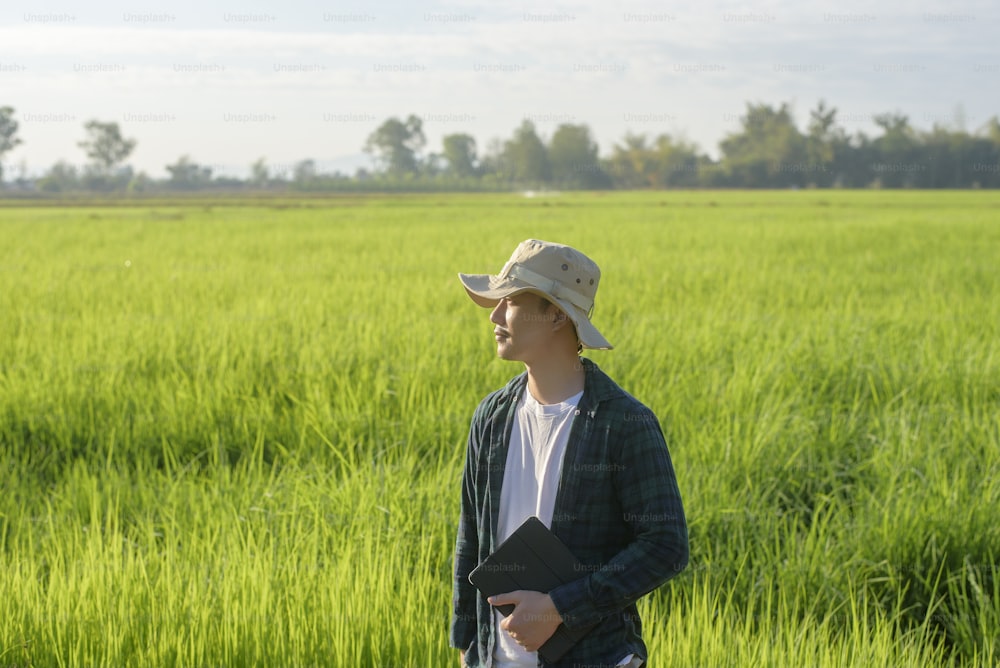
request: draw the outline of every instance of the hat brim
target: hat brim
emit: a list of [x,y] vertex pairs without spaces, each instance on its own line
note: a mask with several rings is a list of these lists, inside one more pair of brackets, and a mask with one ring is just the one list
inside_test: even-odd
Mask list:
[[494,308],[500,300],[522,292],[531,292],[543,296],[564,311],[575,325],[579,340],[584,348],[610,350],[614,348],[591,322],[586,312],[569,302],[558,298],[522,280],[512,277],[502,277],[486,274],[468,274],[458,273],[459,278],[471,299],[480,306],[486,308]]

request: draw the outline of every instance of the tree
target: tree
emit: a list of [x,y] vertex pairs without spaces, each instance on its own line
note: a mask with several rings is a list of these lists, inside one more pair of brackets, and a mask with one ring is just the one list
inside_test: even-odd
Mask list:
[[820,165],[825,165],[833,160],[833,148],[832,141],[835,130],[837,109],[827,109],[825,102],[821,99],[814,110],[810,111],[810,118],[807,129],[807,153],[811,162]]
[[63,161],[59,161],[53,165],[39,181],[38,186],[41,191],[48,193],[64,192],[74,190],[78,188],[80,184],[77,170],[74,166]]
[[1000,118],[993,116],[987,122],[984,127],[986,136],[1000,149]]
[[431,152],[426,155],[420,165],[420,173],[429,177],[434,177],[445,172],[447,167],[446,161],[444,155],[439,153]]
[[132,168],[128,165],[120,167],[111,173],[95,164],[84,165],[80,179],[80,183],[84,189],[88,190],[109,192],[114,190],[127,188],[134,175]]
[[124,138],[117,123],[113,122],[105,123],[95,120],[90,120],[84,126],[88,134],[88,139],[78,144],[85,152],[98,172],[105,175],[110,175],[115,165],[121,163],[129,156],[136,146],[136,140]]
[[981,135],[980,143],[982,155],[977,157],[973,167],[976,177],[974,183],[984,187],[1000,187],[1000,119],[996,116],[992,116],[977,134]]
[[180,157],[176,163],[165,167],[170,175],[169,184],[172,188],[183,190],[189,190],[209,186],[212,180],[212,168],[201,166],[190,160],[189,156],[185,155]]
[[733,184],[748,187],[787,187],[806,183],[806,172],[809,166],[805,139],[795,125],[789,106],[785,102],[777,110],[766,104],[748,104],[746,114],[740,118],[742,129],[738,132],[730,134],[719,143],[723,156],[723,167]]
[[16,136],[19,125],[18,122],[13,119],[14,109],[9,106],[0,107],[0,184],[3,180],[3,166],[2,161],[4,154],[12,150],[17,146],[22,143],[21,139]]
[[549,181],[551,177],[551,170],[545,145],[538,136],[533,123],[526,118],[515,132],[513,138],[504,143],[500,161],[504,168],[507,179],[522,185],[540,185]]
[[699,185],[699,179],[706,174],[708,169],[715,168],[708,157],[700,154],[697,145],[682,138],[676,138],[666,134],[661,134],[656,138],[653,148],[654,164],[656,165],[657,185],[661,187],[691,187]]
[[589,128],[585,125],[560,124],[551,138],[548,149],[548,157],[553,182],[563,187],[582,188],[607,188],[610,184],[610,179],[603,169],[599,160],[597,144],[592,140]]
[[266,188],[269,182],[269,172],[264,157],[261,157],[251,165],[251,175],[250,180],[251,184],[258,188]]
[[126,189],[130,193],[139,193],[151,190],[155,185],[154,181],[144,172],[140,172],[134,175],[129,182]]
[[872,142],[875,158],[872,168],[879,184],[884,187],[913,187],[927,165],[918,160],[919,147],[916,133],[910,125],[908,117],[899,113],[884,113],[874,117],[875,124],[883,130],[883,134]]
[[394,117],[388,119],[368,137],[363,150],[373,155],[382,170],[393,176],[401,176],[408,173],[413,174],[418,171],[418,161],[417,154],[424,146],[426,141],[422,128],[422,120],[412,114],[404,122]]
[[478,165],[478,172],[482,178],[488,181],[496,183],[500,183],[505,181],[505,174],[507,170],[504,160],[503,152],[504,148],[504,142],[498,138],[491,138],[487,143],[485,150],[480,157]]
[[622,144],[614,144],[612,154],[608,161],[608,170],[612,176],[616,186],[629,189],[650,187],[654,185],[654,178],[652,174],[655,170],[654,157],[647,143],[647,136],[640,134],[626,133]]
[[841,186],[854,188],[869,187],[875,184],[874,165],[876,158],[872,140],[863,131],[859,131],[850,138],[848,147],[844,154],[837,157],[837,180]]
[[836,108],[828,109],[824,100],[820,99],[815,110],[810,111],[810,119],[808,127],[809,136],[812,137],[822,138],[830,136],[834,128],[836,121]]
[[447,171],[451,174],[458,177],[472,177],[477,175],[476,163],[477,159],[475,138],[467,134],[453,134],[443,137],[443,155],[447,165]]
[[912,185],[923,188],[939,188],[960,186],[975,182],[978,175],[973,171],[974,165],[979,163],[978,157],[981,153],[981,139],[972,137],[965,131],[954,130],[935,124],[930,132],[921,134],[919,151],[921,163],[928,168],[918,170]]
[[626,134],[623,145],[615,145],[607,166],[616,186],[626,188],[647,188],[692,187],[700,185],[715,185],[704,180],[715,178],[714,165],[708,157],[700,153],[698,147],[693,143],[664,134],[659,135],[651,144],[644,135]]
[[292,181],[297,188],[306,188],[316,181],[317,177],[317,173],[315,161],[311,159],[306,159],[298,162],[293,166],[293,170]]

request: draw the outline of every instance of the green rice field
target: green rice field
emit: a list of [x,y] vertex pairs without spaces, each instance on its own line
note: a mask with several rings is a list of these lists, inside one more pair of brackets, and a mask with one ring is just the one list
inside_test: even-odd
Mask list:
[[700,192],[173,200],[0,206],[0,668],[103,666],[329,666],[458,667],[458,652],[448,647],[452,560],[466,432],[477,402],[524,368],[496,358],[488,312],[470,302],[455,274],[498,271],[520,240],[537,238],[575,245],[604,270],[593,321],[617,348],[584,353],[659,415],[675,466],[690,526],[690,567],[639,603],[652,667],[996,666],[1000,661],[1000,200],[998,192]]

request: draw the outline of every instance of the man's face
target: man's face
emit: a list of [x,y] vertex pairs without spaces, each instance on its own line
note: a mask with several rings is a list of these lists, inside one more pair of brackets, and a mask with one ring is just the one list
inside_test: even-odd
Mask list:
[[531,293],[520,293],[500,300],[490,315],[490,321],[495,324],[494,332],[497,343],[497,355],[503,359],[514,361],[530,362],[546,351],[554,336],[553,323],[558,309],[550,305],[539,295]]

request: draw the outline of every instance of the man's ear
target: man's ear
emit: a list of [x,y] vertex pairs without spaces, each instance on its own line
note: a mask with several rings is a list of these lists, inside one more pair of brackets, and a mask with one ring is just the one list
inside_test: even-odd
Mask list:
[[558,330],[565,326],[567,322],[570,322],[568,316],[565,312],[560,309],[556,308],[555,317],[553,321],[553,330]]

